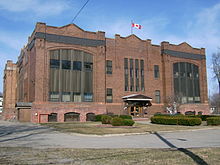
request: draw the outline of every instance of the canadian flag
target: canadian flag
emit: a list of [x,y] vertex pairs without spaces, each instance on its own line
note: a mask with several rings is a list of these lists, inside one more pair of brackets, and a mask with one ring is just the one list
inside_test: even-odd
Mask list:
[[143,27],[139,24],[132,23],[132,27],[134,27],[138,29],[141,29]]

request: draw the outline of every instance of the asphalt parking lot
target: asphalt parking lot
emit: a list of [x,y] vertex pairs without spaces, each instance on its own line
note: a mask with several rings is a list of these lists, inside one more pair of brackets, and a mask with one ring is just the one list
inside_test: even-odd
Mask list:
[[0,147],[21,147],[44,148],[183,148],[206,147],[220,147],[220,129],[215,128],[211,129],[197,130],[184,131],[172,132],[159,132],[151,134],[148,133],[139,135],[111,135],[105,136],[83,135],[71,133],[64,133],[58,132],[50,128],[36,124],[14,122],[0,121]]

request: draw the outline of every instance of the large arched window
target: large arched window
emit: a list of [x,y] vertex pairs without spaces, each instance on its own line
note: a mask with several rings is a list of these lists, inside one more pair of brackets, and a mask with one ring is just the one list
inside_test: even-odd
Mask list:
[[49,99],[50,101],[61,102],[89,102],[93,101],[93,56],[90,54],[83,51],[78,50],[64,49],[57,50],[50,50],[50,74]]
[[199,67],[191,63],[183,62],[173,63],[173,68],[174,86],[174,93],[175,95],[180,97],[182,103],[199,103],[200,101],[200,95],[199,76]]

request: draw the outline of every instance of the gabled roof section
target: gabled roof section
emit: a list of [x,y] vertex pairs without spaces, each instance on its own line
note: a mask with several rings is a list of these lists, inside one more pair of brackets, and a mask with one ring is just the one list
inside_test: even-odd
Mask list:
[[[75,24],[70,24],[63,26],[57,28],[61,29],[64,29],[75,30],[83,32],[87,32]],[[94,31],[94,33],[95,33],[95,32]]]
[[178,45],[179,46],[184,46],[192,49],[193,47],[189,44],[187,42],[183,42]]
[[130,35],[124,38],[129,39],[133,39],[131,40],[137,39],[141,41],[144,41],[135,35],[133,34]]

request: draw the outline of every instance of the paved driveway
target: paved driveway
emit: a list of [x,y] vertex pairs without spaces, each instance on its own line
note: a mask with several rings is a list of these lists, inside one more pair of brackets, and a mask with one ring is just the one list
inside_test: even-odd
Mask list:
[[137,135],[115,136],[94,136],[74,134],[61,133],[47,127],[35,124],[25,123],[10,122],[0,121],[0,147],[22,147],[45,148],[181,148],[204,147],[220,147],[220,129],[198,130],[192,131],[170,132],[163,132],[152,134]]

